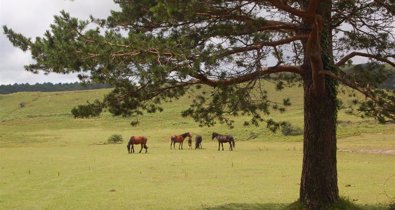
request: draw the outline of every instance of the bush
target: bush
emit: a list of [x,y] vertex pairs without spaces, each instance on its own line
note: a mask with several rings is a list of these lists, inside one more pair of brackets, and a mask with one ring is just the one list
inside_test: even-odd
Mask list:
[[119,144],[123,142],[123,140],[122,136],[118,134],[113,134],[115,135],[110,136],[107,141],[108,144]]
[[24,108],[26,105],[26,103],[24,102],[20,102],[19,105],[20,108]]
[[291,136],[302,135],[303,133],[303,129],[300,128],[296,126],[294,126],[289,123],[285,123],[285,124],[281,126],[281,131],[283,135],[287,136]]
[[79,105],[71,110],[71,112],[75,118],[86,118],[95,117],[99,116],[103,109],[103,104],[97,100],[95,100],[94,103],[89,103],[89,101],[87,105]]

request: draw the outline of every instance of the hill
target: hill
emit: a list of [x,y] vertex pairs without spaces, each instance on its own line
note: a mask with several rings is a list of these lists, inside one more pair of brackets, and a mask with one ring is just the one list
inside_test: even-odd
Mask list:
[[[245,127],[242,123],[249,117],[235,117],[235,129],[230,129],[224,125],[218,124],[213,127],[200,127],[191,119],[181,117],[181,113],[191,102],[193,97],[184,97],[171,103],[163,104],[164,111],[160,113],[146,114],[139,118],[140,125],[133,127],[129,123],[133,120],[129,118],[114,117],[105,112],[102,116],[90,119],[74,119],[71,113],[71,109],[76,106],[97,99],[101,99],[110,89],[101,89],[99,90],[52,92],[23,92],[5,95],[0,95],[0,127],[0,146],[13,142],[17,142],[21,139],[20,135],[25,132],[35,132],[33,136],[26,135],[22,138],[29,142],[33,142],[42,135],[49,139],[49,136],[59,133],[78,131],[100,128],[98,132],[100,139],[88,140],[86,142],[103,142],[111,134],[118,133],[128,136],[134,133],[147,133],[160,140],[168,141],[169,133],[181,133],[187,131],[203,134],[205,138],[209,138],[210,132],[229,133],[236,135],[238,140],[252,140],[250,139],[285,141],[302,141],[301,131],[296,135],[284,136],[282,132],[273,133],[264,126],[258,127],[253,126]],[[283,114],[275,112],[266,117],[290,122],[293,129],[301,130],[303,126],[303,103],[301,93],[296,87],[286,89],[279,95],[275,90],[274,85],[268,85],[269,92],[274,101],[283,101],[281,95],[290,96],[292,106]],[[375,121],[348,115],[340,110],[338,119],[339,123],[338,134],[340,138],[367,133],[381,132],[390,129],[385,125],[379,125]]]

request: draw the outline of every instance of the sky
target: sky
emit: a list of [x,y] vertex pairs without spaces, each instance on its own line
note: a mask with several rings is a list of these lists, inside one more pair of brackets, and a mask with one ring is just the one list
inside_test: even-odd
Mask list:
[[77,75],[50,74],[46,75],[42,73],[36,74],[26,71],[23,66],[34,63],[29,52],[24,52],[12,45],[4,34],[2,26],[5,25],[16,32],[32,38],[43,35],[53,21],[55,15],[59,15],[61,10],[68,12],[72,17],[76,17],[82,19],[89,19],[89,15],[99,18],[104,18],[108,16],[111,10],[118,10],[113,0],[0,0],[0,85],[28,83],[31,84],[48,82],[55,83],[66,83],[78,81]]

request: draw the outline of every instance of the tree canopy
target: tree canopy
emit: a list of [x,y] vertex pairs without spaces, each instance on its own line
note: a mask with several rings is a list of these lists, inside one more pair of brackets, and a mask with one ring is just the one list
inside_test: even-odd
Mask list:
[[[352,88],[366,96],[366,100],[359,102],[358,110],[383,122],[395,121],[395,91],[379,89],[378,84],[386,74],[378,68],[362,76],[345,71],[345,67],[358,58],[366,58],[367,62],[395,67],[394,3],[389,0],[349,0],[345,1],[315,0],[292,0],[238,1],[210,0],[198,1],[113,0],[120,7],[106,19],[79,20],[62,11],[44,35],[33,40],[17,33],[4,25],[4,31],[12,43],[23,50],[30,50],[36,63],[25,66],[28,71],[38,71],[64,73],[78,72],[80,79],[114,85],[114,89],[99,106],[107,107],[114,115],[133,116],[142,114],[144,110],[151,112],[162,111],[161,102],[175,99],[203,85],[214,87],[211,92],[200,91],[190,106],[182,114],[193,118],[201,124],[211,126],[216,120],[232,125],[230,116],[242,114],[251,116],[251,120],[245,123],[257,125],[264,121],[273,131],[282,124],[267,118],[267,114],[274,110],[284,111],[290,103],[286,96],[281,104],[270,100],[262,86],[265,80],[276,80],[279,90],[285,85],[303,84],[305,101],[305,155],[300,198],[302,202],[313,209],[338,200],[336,165],[336,97],[339,83]],[[330,167],[320,170],[319,153],[328,158]],[[309,144],[324,144],[331,141],[327,148],[315,152]],[[330,173],[330,178],[319,181],[314,177]],[[307,187],[316,184],[320,193]]]
[[[225,123],[224,113],[235,114],[240,110],[244,113],[252,113],[252,124],[263,120],[259,113],[269,113],[269,108],[278,106],[267,99],[265,90],[253,95],[251,89],[260,85],[261,79],[275,73],[288,72],[278,77],[287,81],[298,81],[298,75],[303,74],[303,42],[308,40],[314,18],[313,9],[319,1],[186,1],[133,1],[119,0],[120,11],[113,11],[107,19],[79,20],[62,11],[43,37],[38,37],[33,41],[4,27],[5,32],[14,45],[24,50],[30,50],[36,63],[25,66],[27,70],[63,73],[79,72],[81,80],[92,80],[96,82],[113,84],[116,88],[104,101],[114,115],[129,115],[142,114],[141,109],[152,111],[161,110],[159,102],[184,95],[188,87],[198,84],[210,85],[216,87],[210,103],[205,97],[199,97],[191,107],[184,112],[184,116],[191,116],[205,125],[211,125],[216,118]],[[394,31],[393,20],[394,6],[386,1],[334,1],[326,6],[331,8],[332,17],[330,22],[323,26],[330,30],[334,46],[332,51],[334,64],[332,71],[323,68],[319,73],[337,80],[363,93],[369,98],[367,102],[363,102],[360,110],[367,111],[382,121],[395,120],[394,115],[382,111],[394,109],[391,102],[395,99],[384,92],[373,90],[378,85],[372,80],[358,82],[361,78],[349,76],[339,68],[351,62],[354,57],[367,57],[373,62],[387,63],[394,67]],[[377,114],[369,104],[379,105],[381,112]],[[310,24],[302,23],[305,18]],[[280,80],[279,87],[283,84],[284,80]],[[140,100],[132,100],[130,96]],[[383,107],[384,103],[391,107]]]

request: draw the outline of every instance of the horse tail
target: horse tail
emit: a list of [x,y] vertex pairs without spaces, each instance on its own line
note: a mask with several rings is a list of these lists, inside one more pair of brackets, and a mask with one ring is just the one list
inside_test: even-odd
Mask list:
[[147,149],[148,149],[147,142],[148,140],[145,136],[144,139],[144,148]]

